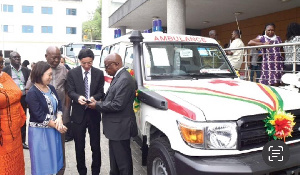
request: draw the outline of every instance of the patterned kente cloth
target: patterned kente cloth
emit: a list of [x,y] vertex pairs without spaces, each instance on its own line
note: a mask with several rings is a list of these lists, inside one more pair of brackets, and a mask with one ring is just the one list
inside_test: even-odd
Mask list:
[[0,175],[25,175],[25,168],[23,150],[21,134],[21,128],[24,124],[26,117],[21,105],[20,100],[22,93],[18,86],[14,82],[9,75],[2,71],[2,75],[0,77],[0,123],[1,121],[0,130]]
[[[263,52],[262,69],[262,73],[260,79],[260,83],[267,85],[271,85],[276,83],[280,83],[283,72],[283,63],[284,59],[281,55],[280,50],[281,47],[272,47],[270,48],[263,48]],[[257,37],[262,43],[269,42],[271,43],[269,44],[277,44],[282,43],[282,42],[279,36],[275,37],[276,38],[272,40],[264,36],[261,35]]]

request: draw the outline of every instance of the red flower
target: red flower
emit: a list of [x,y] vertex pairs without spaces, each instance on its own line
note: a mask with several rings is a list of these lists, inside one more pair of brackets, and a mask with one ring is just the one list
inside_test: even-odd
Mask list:
[[130,73],[131,76],[134,76],[134,71],[131,69],[129,73]]
[[293,126],[292,121],[285,119],[280,120],[279,118],[279,120],[275,120],[275,134],[274,134],[276,137],[281,138],[281,139],[291,135],[292,130]]

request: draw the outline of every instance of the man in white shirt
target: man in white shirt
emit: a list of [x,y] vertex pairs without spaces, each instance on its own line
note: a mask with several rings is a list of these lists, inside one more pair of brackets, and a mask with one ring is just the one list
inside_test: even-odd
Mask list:
[[[226,51],[227,56],[230,62],[234,68],[234,69],[239,70],[243,61],[243,50],[228,50],[230,51]],[[230,45],[229,49],[233,49],[237,48],[244,47],[244,43],[243,42],[240,38],[241,31],[237,30],[234,30],[232,33],[232,40],[233,40],[231,44]]]

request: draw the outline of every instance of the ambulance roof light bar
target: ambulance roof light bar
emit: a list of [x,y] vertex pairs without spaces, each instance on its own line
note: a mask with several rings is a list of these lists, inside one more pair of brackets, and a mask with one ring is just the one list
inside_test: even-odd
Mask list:
[[153,19],[152,24],[152,32],[162,32],[162,21],[159,19]]
[[118,28],[114,30],[114,38],[119,38],[121,35],[121,29]]

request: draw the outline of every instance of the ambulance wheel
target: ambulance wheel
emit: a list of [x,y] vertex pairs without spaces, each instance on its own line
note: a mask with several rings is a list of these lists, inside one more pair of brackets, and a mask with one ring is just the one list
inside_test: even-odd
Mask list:
[[165,137],[159,137],[151,142],[148,154],[147,165],[147,174],[150,175],[176,175],[176,172],[174,158],[174,152],[171,148],[167,138]]

